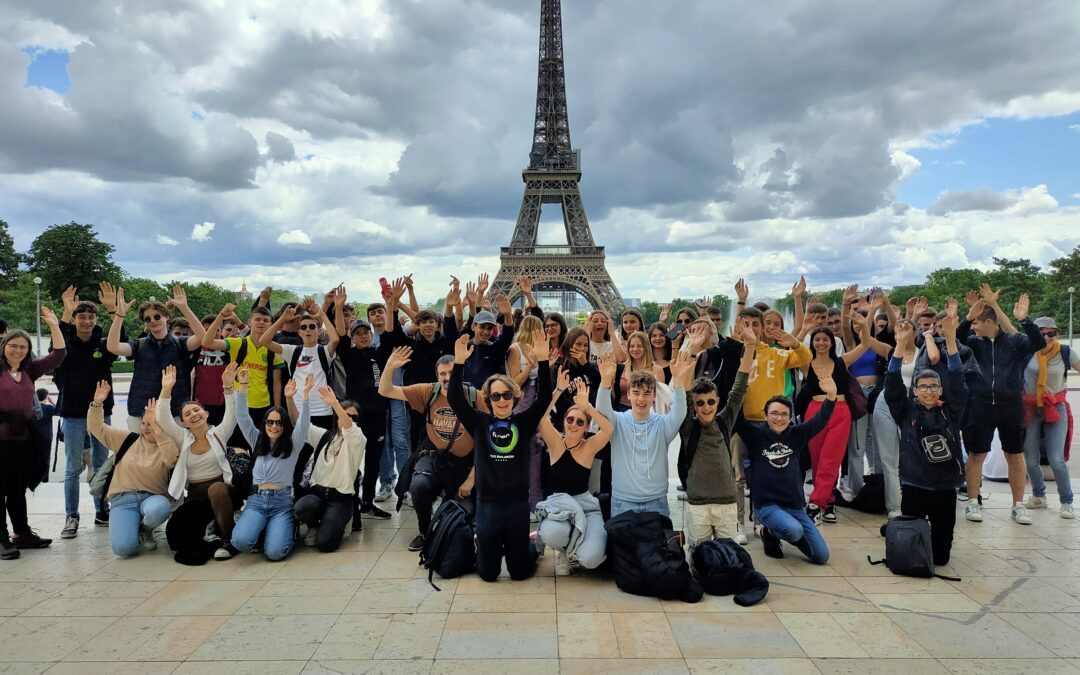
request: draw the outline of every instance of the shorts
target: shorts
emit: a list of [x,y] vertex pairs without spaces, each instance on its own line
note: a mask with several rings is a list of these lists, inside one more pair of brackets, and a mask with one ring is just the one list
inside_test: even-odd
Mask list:
[[996,429],[1004,454],[1023,454],[1023,449],[1025,432],[1022,409],[1019,405],[972,405],[967,412],[967,421],[963,430],[963,443],[968,454],[984,454],[990,452],[994,433]]

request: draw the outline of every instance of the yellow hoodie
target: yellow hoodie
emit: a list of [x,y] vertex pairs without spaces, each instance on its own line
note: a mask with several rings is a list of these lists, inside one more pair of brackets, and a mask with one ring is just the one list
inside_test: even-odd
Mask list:
[[755,363],[757,370],[757,378],[751,382],[744,401],[743,412],[745,418],[754,421],[765,421],[764,406],[771,397],[784,394],[786,370],[806,366],[812,360],[812,353],[806,344],[801,343],[793,350],[769,346],[759,341],[755,353]]

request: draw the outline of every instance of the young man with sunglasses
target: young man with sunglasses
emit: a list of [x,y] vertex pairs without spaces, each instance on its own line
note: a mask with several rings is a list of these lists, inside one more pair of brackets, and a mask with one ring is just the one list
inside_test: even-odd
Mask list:
[[[270,352],[279,355],[291,370],[289,376],[303,383],[309,373],[313,378],[316,392],[327,386],[332,362],[335,358],[340,336],[319,306],[310,300],[299,306],[304,313],[298,316],[294,307],[286,307],[272,326],[259,337],[258,344],[267,348]],[[320,400],[310,402],[310,423],[326,430],[335,423],[336,417],[332,407]],[[296,321],[302,345],[282,344],[275,337],[282,327]],[[329,337],[325,347],[317,343],[324,324]],[[297,408],[301,407],[302,394],[298,391],[294,397]]]
[[738,519],[738,491],[730,442],[736,418],[741,410],[754,357],[757,339],[753,333],[744,328],[742,336],[745,346],[732,387],[722,408],[716,384],[709,378],[699,378],[686,396],[694,414],[686,417],[679,432],[682,444],[679,456],[679,476],[686,489],[687,540],[691,549],[707,539],[728,537],[743,545],[749,543]]
[[[182,287],[174,286],[172,297],[166,305],[156,301],[146,302],[139,306],[138,317],[145,329],[145,335],[129,342],[121,342],[121,331],[125,316],[134,304],[134,299],[126,301],[123,288],[115,289],[115,309],[106,344],[108,351],[118,356],[128,357],[134,360],[135,368],[129,389],[127,405],[127,427],[134,433],[141,432],[141,419],[148,400],[157,396],[161,388],[162,373],[167,366],[176,366],[176,382],[173,388],[174,395],[171,400],[171,414],[179,420],[182,407],[191,398],[190,375],[193,364],[191,354],[201,349],[205,332],[200,321],[188,306],[186,293]],[[169,333],[169,306],[178,309],[187,320],[193,331],[191,336],[181,340]]]
[[[87,410],[94,397],[98,382],[105,381],[111,385],[111,368],[117,357],[106,350],[104,332],[98,324],[98,306],[92,302],[81,301],[72,285],[62,295],[64,310],[59,326],[66,340],[67,355],[62,365],[54,374],[53,379],[60,393],[57,409],[62,421],[66,462],[64,489],[66,520],[60,536],[65,539],[76,538],[79,524],[80,478],[85,468],[83,456],[88,429]],[[108,448],[95,437],[91,437],[92,468],[96,472],[108,458]],[[99,299],[110,315],[115,311],[115,291],[107,284],[102,283],[99,292]],[[95,525],[107,525],[109,521],[108,501],[95,498]],[[105,423],[111,423],[113,399],[110,389],[101,406]]]
[[959,322],[956,314],[948,314],[942,322],[946,347],[948,370],[944,385],[936,371],[921,370],[914,376],[910,396],[901,378],[902,356],[913,347],[915,339],[914,329],[909,322],[898,324],[896,330],[896,349],[889,363],[884,392],[885,400],[900,432],[900,448],[899,469],[902,499],[901,508],[903,515],[928,518],[931,530],[931,544],[935,566],[949,563],[956,518],[956,484],[963,476],[960,442],[961,425],[968,399],[968,391],[957,346],[956,331]]

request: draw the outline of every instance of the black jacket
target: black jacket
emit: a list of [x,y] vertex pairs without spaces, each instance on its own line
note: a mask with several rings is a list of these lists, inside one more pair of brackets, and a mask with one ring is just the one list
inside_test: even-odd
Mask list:
[[[79,338],[74,325],[60,321],[60,329],[65,338],[67,354],[63,363],[54,373],[54,381],[59,391],[57,411],[61,418],[85,419],[98,382],[104,380],[112,384],[111,369],[117,357],[105,348],[106,337],[101,326],[95,326],[89,340],[84,341]],[[112,390],[103,405],[105,416],[111,415],[114,401]],[[127,337],[122,331],[120,341],[125,342]]]
[[680,543],[675,539],[671,520],[657,512],[626,512],[610,519],[605,525],[608,536],[609,559],[617,586],[625,592],[638,595],[695,602],[700,600],[704,592],[700,583],[692,576]]
[[453,343],[449,341],[440,333],[436,333],[434,340],[429,342],[419,334],[411,337],[405,334],[402,330],[397,311],[392,315],[392,326],[381,334],[380,349],[385,345],[389,350],[401,346],[412,347],[413,353],[410,361],[404,368],[403,381],[405,385],[436,382],[437,378],[436,363],[441,356],[454,353]]
[[1031,355],[1045,347],[1045,341],[1038,328],[1030,319],[1019,322],[1021,331],[1013,334],[1002,332],[993,340],[975,335],[971,330],[971,322],[966,320],[960,324],[957,335],[958,339],[972,350],[981,370],[982,377],[972,381],[969,387],[972,405],[990,405],[1003,404],[1017,407],[1022,399],[1023,385],[1023,371]]
[[348,337],[342,337],[338,344],[337,352],[344,368],[346,397],[358,403],[365,414],[378,414],[386,410],[388,401],[378,394],[379,378],[389,356],[389,350],[385,347],[378,349],[372,347],[357,349]]

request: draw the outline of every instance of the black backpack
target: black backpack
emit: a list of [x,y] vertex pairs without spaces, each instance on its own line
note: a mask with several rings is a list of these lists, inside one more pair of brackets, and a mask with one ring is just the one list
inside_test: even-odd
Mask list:
[[868,554],[867,559],[871,565],[885,564],[892,573],[900,575],[924,578],[936,577],[952,581],[960,581],[961,579],[936,574],[933,559],[930,524],[924,517],[902,515],[889,520],[885,527],[886,549],[886,558],[874,562]]
[[879,514],[885,513],[886,509],[885,504],[884,478],[883,474],[869,474],[864,477],[864,484],[857,494],[850,500],[845,499],[843,495],[838,489],[834,488],[833,493],[835,501],[835,505],[854,509],[864,513]]
[[702,542],[693,548],[691,556],[695,573],[705,592],[711,595],[734,595],[734,602],[741,606],[752,606],[765,598],[769,587],[768,580],[759,572],[755,570],[750,553],[729,538],[721,538]]
[[441,578],[455,578],[473,571],[476,563],[475,536],[473,516],[462,502],[454,499],[444,499],[434,514],[425,537],[424,547],[420,553],[420,564],[429,569],[429,582],[436,591],[442,591],[432,582],[433,574],[438,573]]

